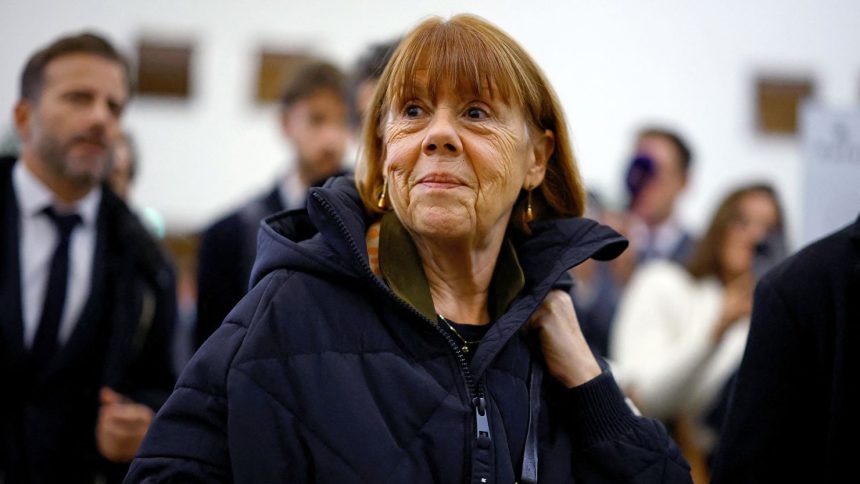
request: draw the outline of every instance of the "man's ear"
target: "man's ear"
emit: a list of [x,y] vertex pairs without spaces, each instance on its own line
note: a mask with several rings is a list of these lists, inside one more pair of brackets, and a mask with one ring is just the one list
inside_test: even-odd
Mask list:
[[14,107],[13,112],[14,123],[19,137],[22,141],[28,140],[30,137],[30,122],[33,115],[34,105],[29,101],[25,99],[19,99]]
[[524,189],[529,189],[533,188],[541,184],[544,179],[548,163],[555,149],[555,142],[554,133],[548,129],[534,136],[532,143],[532,155],[526,176]]

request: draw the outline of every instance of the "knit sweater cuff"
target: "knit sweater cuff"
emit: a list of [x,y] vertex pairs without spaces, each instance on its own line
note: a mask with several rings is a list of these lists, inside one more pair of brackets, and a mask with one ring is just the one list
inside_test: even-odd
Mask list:
[[569,420],[574,441],[578,445],[585,447],[614,438],[620,434],[630,431],[635,424],[637,419],[625,401],[625,397],[617,385],[611,373],[605,370],[601,375],[582,385],[567,390],[564,397],[565,401],[565,408],[569,409]]

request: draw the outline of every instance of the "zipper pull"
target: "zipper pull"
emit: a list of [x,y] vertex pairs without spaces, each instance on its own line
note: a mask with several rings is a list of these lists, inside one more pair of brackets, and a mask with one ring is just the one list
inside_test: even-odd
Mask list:
[[481,396],[473,399],[472,403],[475,408],[476,428],[476,437],[478,446],[483,449],[489,448],[491,444],[491,440],[489,424],[486,409],[486,402],[485,397]]

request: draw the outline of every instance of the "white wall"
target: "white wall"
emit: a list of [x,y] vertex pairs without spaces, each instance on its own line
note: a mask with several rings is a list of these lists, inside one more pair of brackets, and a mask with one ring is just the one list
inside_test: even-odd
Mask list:
[[[678,127],[689,139],[696,153],[694,178],[684,201],[682,219],[700,230],[717,201],[733,183],[756,178],[772,180],[783,193],[795,241],[799,232],[802,187],[799,142],[794,139],[763,137],[755,133],[753,114],[753,80],[757,73],[802,74],[814,77],[818,99],[833,106],[854,106],[860,95],[860,5],[852,0],[669,1],[653,0],[542,2],[502,1],[370,1],[180,0],[73,1],[3,0],[0,5],[6,39],[0,52],[0,112],[10,113],[17,93],[18,74],[28,54],[62,33],[81,28],[96,28],[130,51],[139,35],[152,34],[194,41],[193,99],[181,104],[138,98],[126,116],[126,124],[138,137],[145,166],[136,190],[136,202],[160,209],[173,229],[193,229],[270,183],[275,173],[283,170],[287,155],[275,127],[273,110],[255,105],[252,98],[257,48],[265,45],[306,47],[347,67],[369,42],[384,40],[401,33],[426,15],[473,12],[492,20],[519,40],[535,57],[557,89],[568,114],[576,148],[586,180],[616,202],[622,199],[621,181],[632,135],[643,122],[654,121]],[[11,113],[0,118],[0,130],[10,129]]]

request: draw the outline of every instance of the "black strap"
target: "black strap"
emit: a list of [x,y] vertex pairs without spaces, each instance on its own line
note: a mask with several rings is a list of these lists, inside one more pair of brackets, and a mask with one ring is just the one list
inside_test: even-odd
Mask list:
[[536,484],[538,481],[538,427],[541,403],[541,389],[543,370],[539,362],[540,353],[532,355],[530,369],[529,392],[529,414],[528,427],[524,449],[522,467],[522,473],[519,483],[526,484]]

